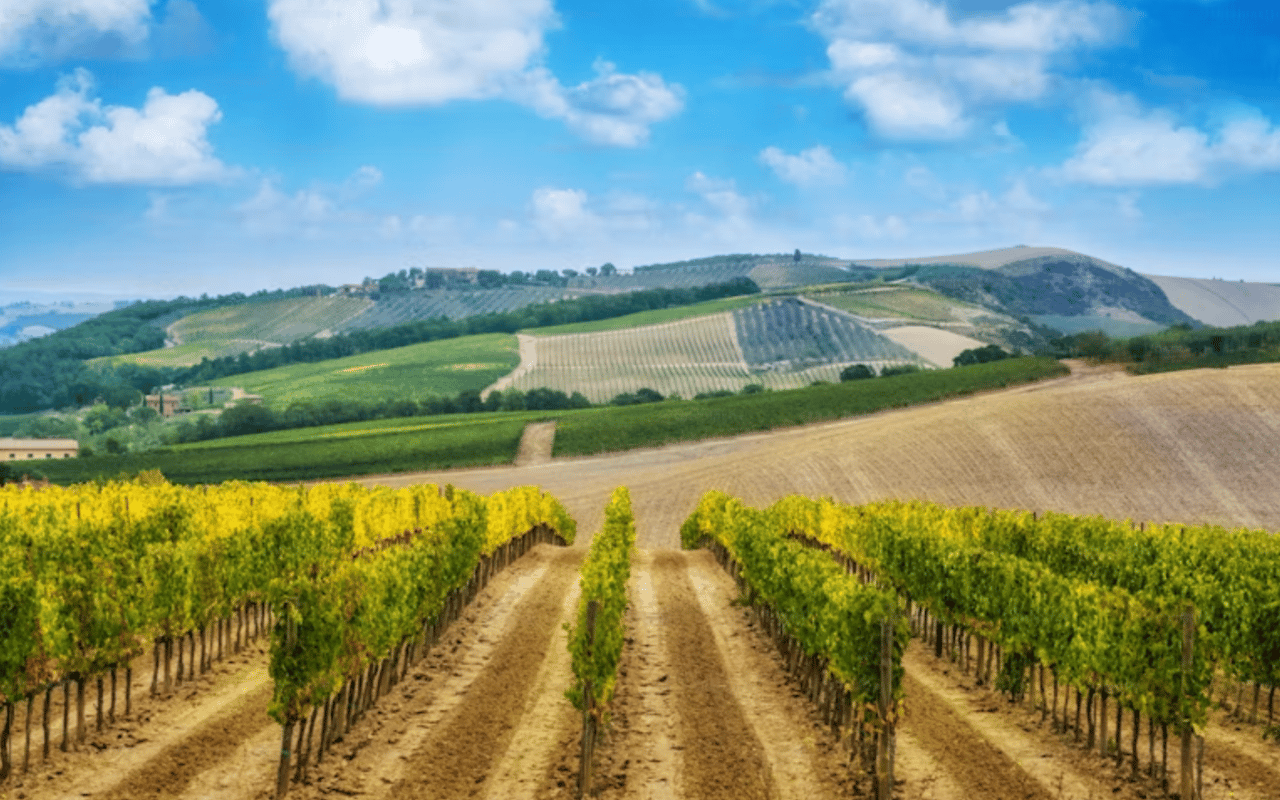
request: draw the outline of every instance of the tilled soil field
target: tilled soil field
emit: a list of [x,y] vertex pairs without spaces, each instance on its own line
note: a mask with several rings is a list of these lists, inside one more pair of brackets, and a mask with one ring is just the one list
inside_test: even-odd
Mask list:
[[[1254,452],[1280,453],[1280,410],[1274,402],[1280,371],[1274,368],[1182,375],[1199,389],[1096,371],[1033,387],[824,426],[601,458],[547,462],[534,454],[524,467],[374,479],[382,483],[446,482],[483,492],[518,484],[539,483],[564,501],[579,521],[582,540],[572,549],[540,545],[494,578],[435,647],[289,793],[295,798],[570,798],[575,793],[580,719],[562,695],[571,681],[563,624],[572,619],[577,599],[577,570],[612,487],[631,486],[640,548],[633,565],[626,645],[610,727],[597,755],[595,793],[604,798],[846,798],[871,791],[848,752],[786,675],[776,650],[710,553],[678,551],[678,526],[705,490],[716,487],[761,503],[795,491],[855,500],[901,496],[1110,514],[1132,479],[1130,517],[1159,519],[1151,490],[1135,483],[1154,473],[1169,478],[1163,491],[1199,508],[1200,518],[1279,525],[1277,471],[1221,450],[1239,446],[1241,433],[1214,444],[1221,420],[1199,420],[1190,410],[1212,391],[1219,414],[1245,424]],[[0,799],[42,800],[85,797],[259,799],[271,796],[281,731],[264,713],[271,690],[261,641],[164,697],[152,698],[135,686],[133,715],[64,754],[56,750],[0,786]],[[1129,768],[1085,750],[1028,704],[1013,705],[916,641],[906,656],[906,718],[898,733],[895,793],[904,799],[1162,797],[1159,779],[1129,777]],[[1032,480],[1018,470],[1036,470],[1068,439],[1050,435],[1049,413],[1122,420],[1117,435],[1172,431],[1165,449],[1134,476],[1116,470],[1106,493],[1088,496],[1092,476]],[[1261,728],[1216,715],[1206,735],[1204,797],[1273,800],[1280,795],[1280,745],[1263,740]],[[1078,429],[1070,452],[1058,453],[1051,470],[1119,460],[1107,430]],[[921,466],[912,483],[903,467],[877,468],[896,459]],[[1199,487],[1192,497],[1178,475]]]

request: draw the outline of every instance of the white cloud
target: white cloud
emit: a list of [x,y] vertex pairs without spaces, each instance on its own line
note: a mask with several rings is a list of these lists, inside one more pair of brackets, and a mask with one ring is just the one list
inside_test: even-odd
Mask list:
[[833,78],[845,87],[845,99],[862,108],[872,128],[882,136],[899,139],[954,139],[973,129],[970,117],[979,106],[1035,100],[1045,95],[1052,85],[1051,58],[1071,48],[1099,46],[1115,40],[1125,27],[1126,15],[1108,2],[1023,2],[997,14],[953,20],[945,4],[931,0],[825,0],[811,18],[811,25],[829,41],[827,51]]
[[1033,194],[1022,178],[1014,180],[1007,190],[1002,193],[993,194],[985,189],[967,192],[954,199],[946,209],[927,215],[934,226],[960,223],[971,232],[981,232],[993,237],[1010,237],[1015,240],[1025,241],[1038,239],[1043,222],[1052,214],[1053,206]]
[[684,91],[653,73],[620,74],[608,61],[596,61],[596,78],[567,88],[542,65],[545,33],[559,24],[550,0],[491,0],[482,4],[465,0],[435,0],[429,3],[385,2],[378,0],[271,0],[268,11],[275,37],[297,71],[332,84],[343,98],[378,105],[435,105],[457,100],[497,98],[527,105],[545,117],[563,120],[570,129],[591,143],[632,148],[647,141],[650,126],[681,111]]
[[61,82],[53,95],[27,108],[13,126],[0,125],[0,166],[29,170],[56,167],[68,170],[75,178],[94,183],[182,185],[218,180],[233,172],[215,157],[207,136],[207,128],[222,118],[217,102],[195,89],[172,96],[159,86],[151,89],[141,110],[125,106],[103,106],[99,100],[90,98],[94,79],[82,68]]
[[738,192],[734,181],[710,177],[698,170],[686,179],[685,186],[687,190],[700,196],[703,201],[714,213],[710,215],[696,211],[685,213],[684,224],[692,231],[701,234],[703,238],[718,241],[743,241],[743,237],[755,236],[758,232],[752,216],[752,201]]
[[845,165],[835,159],[827,146],[818,145],[802,151],[796,155],[789,155],[776,146],[767,147],[760,154],[760,160],[774,171],[783,180],[800,186],[823,185],[838,185],[844,183],[847,171]]
[[564,87],[546,69],[531,70],[522,80],[513,82],[509,91],[511,97],[532,107],[545,117],[562,119],[577,133],[592,143],[633,148],[648,141],[650,125],[675,115],[683,108],[683,87],[668,84],[658,75],[646,72],[635,74],[618,73],[612,63],[598,59],[594,64],[596,78],[573,87]]
[[382,2],[378,0],[271,0],[267,9],[274,36],[297,71],[331,83],[343,98],[381,105],[436,104],[458,99],[490,97],[498,93],[502,79],[525,69],[542,52],[544,32],[557,23],[550,0],[490,0],[482,4],[463,0],[437,0],[433,2]]
[[562,189],[543,187],[534,191],[532,197],[532,216],[535,226],[550,238],[558,239],[570,236],[580,236],[592,233],[598,228],[600,221],[597,216],[586,208],[587,196],[585,191],[577,189]]
[[0,62],[30,63],[74,56],[90,56],[110,54],[124,47],[135,46],[146,39],[151,18],[149,0],[0,0]]
[[1171,112],[1160,109],[1143,109],[1133,97],[1100,91],[1090,97],[1092,119],[1074,155],[1061,166],[1059,173],[1070,180],[1098,185],[1131,186],[1170,184],[1210,184],[1237,172],[1280,170],[1280,128],[1252,110],[1223,122],[1212,134],[1193,125],[1180,123]]
[[301,235],[312,238],[323,237],[342,228],[376,232],[385,237],[393,237],[407,230],[417,231],[416,218],[405,220],[398,215],[373,216],[361,210],[353,203],[382,181],[382,172],[372,165],[362,165],[339,184],[318,184],[289,193],[281,190],[278,178],[274,176],[262,178],[254,195],[236,206],[234,211],[248,231],[262,235]]
[[939,83],[918,77],[891,72],[884,72],[859,77],[850,84],[845,93],[846,98],[861,104],[873,128],[882,135],[894,138],[925,139],[947,139],[959,137],[969,128],[969,121],[965,118],[963,105],[953,93]]
[[248,230],[260,234],[280,234],[299,232],[311,236],[320,234],[327,223],[332,221],[335,214],[335,204],[321,191],[314,189],[300,190],[289,196],[279,189],[277,180],[270,178],[265,178],[260,181],[257,192],[250,198],[234,208]]

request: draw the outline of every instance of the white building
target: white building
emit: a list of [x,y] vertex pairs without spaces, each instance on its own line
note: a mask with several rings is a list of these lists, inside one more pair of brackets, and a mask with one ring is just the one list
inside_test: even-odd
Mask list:
[[78,456],[79,448],[78,440],[67,438],[26,439],[12,438],[0,438],[0,463],[9,463],[41,459],[72,458]]

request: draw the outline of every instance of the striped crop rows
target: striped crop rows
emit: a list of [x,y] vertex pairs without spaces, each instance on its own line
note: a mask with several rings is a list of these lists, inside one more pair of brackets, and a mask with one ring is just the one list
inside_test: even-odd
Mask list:
[[646,387],[663,394],[691,398],[703,392],[740,390],[753,382],[771,389],[799,388],[816,381],[838,382],[841,369],[850,363],[865,363],[878,368],[917,361],[914,353],[844,315],[794,300],[766,302],[735,311],[626,330],[538,337],[533,341],[536,352],[532,367],[517,377],[512,384],[522,390],[545,387],[571,393],[578,390],[594,402],[606,402],[614,396]]

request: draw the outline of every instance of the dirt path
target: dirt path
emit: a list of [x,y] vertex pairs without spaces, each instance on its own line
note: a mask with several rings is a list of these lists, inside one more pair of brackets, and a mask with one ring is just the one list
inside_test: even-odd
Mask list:
[[[1107,797],[1130,800],[1162,796],[1156,781],[1145,777],[1135,782],[1130,775],[1130,720],[1127,712],[1121,739],[1126,752],[1121,767],[1074,742],[1073,733],[1055,734],[1028,703],[1010,704],[1006,696],[977,685],[945,658],[936,660],[918,640],[914,640],[905,658],[908,713],[904,729],[939,767],[939,786],[930,790],[929,796],[944,800],[958,796],[942,789],[942,783],[987,787],[981,796],[1002,797],[1100,798]],[[1215,718],[1205,734],[1204,800],[1274,800],[1280,783],[1280,748],[1262,741],[1257,730],[1241,735]],[[1175,793],[1178,785],[1176,744],[1171,741],[1169,783]],[[1138,747],[1143,770],[1147,767],[1145,726]]]
[[576,608],[576,575],[584,551],[542,545],[499,574],[466,610],[462,619],[394,692],[383,699],[334,749],[324,763],[312,771],[309,785],[296,786],[288,796],[302,800],[338,795],[371,798],[447,798],[462,797],[529,798],[554,794],[553,765],[565,743],[575,739],[573,708],[561,696],[570,679],[563,624]]
[[515,467],[522,467],[551,462],[556,428],[556,421],[530,423],[525,426],[514,463]]
[[734,604],[737,589],[707,552],[640,551],[633,564],[628,635],[615,703],[613,732],[600,754],[596,784],[602,798],[661,800],[672,798],[765,798],[818,800],[851,797],[852,779],[843,750],[786,678],[773,647],[756,627],[750,611]]
[[202,772],[230,758],[244,740],[261,731],[278,727],[265,713],[272,689],[267,675],[265,643],[260,642],[216,665],[209,673],[176,689],[170,697],[135,697],[135,716],[88,738],[86,745],[69,754],[54,752],[47,764],[38,763],[38,749],[32,748],[38,765],[28,776],[19,775],[6,789],[31,800],[87,796],[114,798],[175,797]]

